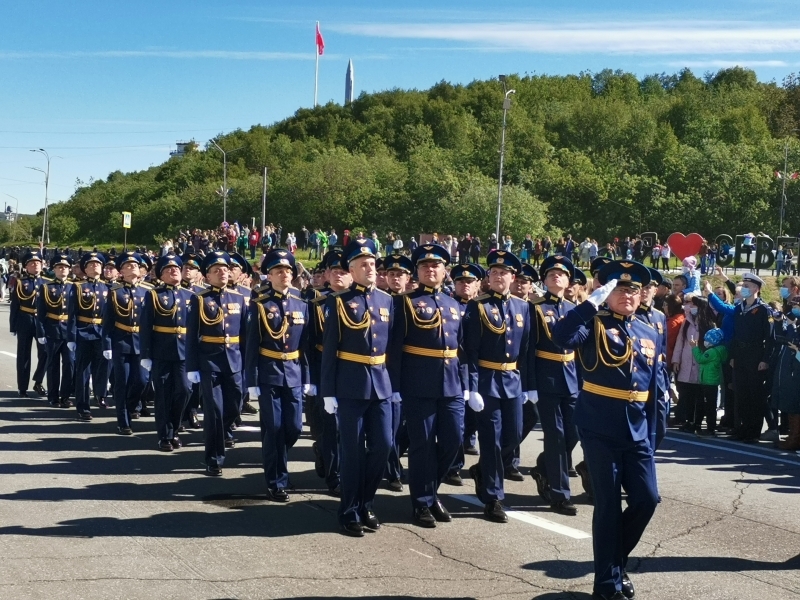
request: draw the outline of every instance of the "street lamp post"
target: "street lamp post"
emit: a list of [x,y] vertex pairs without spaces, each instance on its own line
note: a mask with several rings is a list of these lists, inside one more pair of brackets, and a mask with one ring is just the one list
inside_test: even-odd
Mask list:
[[498,197],[496,227],[496,240],[499,249],[500,245],[500,223],[502,200],[503,172],[504,160],[506,124],[507,113],[511,106],[510,94],[515,94],[515,89],[506,90],[506,75],[500,75],[499,78],[503,85],[504,91],[503,114],[500,153],[500,160],[498,184]]
[[227,152],[220,147],[214,139],[208,140],[222,153],[223,157],[223,221],[227,223],[227,197],[228,193],[227,182],[227,153],[232,153],[243,148],[241,147],[231,150]]
[[47,151],[42,148],[37,149],[32,149],[29,151],[40,153],[46,157],[47,163],[47,170],[45,171],[36,167],[28,167],[28,168],[42,172],[45,176],[45,201],[44,212],[41,242],[43,246],[45,242],[48,244],[50,243],[48,220],[48,196],[49,184],[50,162],[50,157]]

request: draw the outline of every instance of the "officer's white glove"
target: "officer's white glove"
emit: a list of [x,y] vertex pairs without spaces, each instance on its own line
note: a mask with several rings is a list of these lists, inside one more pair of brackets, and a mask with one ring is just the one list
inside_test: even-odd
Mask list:
[[303,385],[303,394],[307,396],[316,396],[317,394],[317,386],[313,384],[307,384]]
[[16,337],[17,335],[17,333],[15,332],[10,332],[12,336]]
[[104,350],[102,353],[104,358],[108,360],[111,360],[112,358],[112,351],[110,350]]
[[200,373],[196,371],[192,371],[187,373],[187,377],[190,383],[197,384],[201,383],[200,382]]
[[600,305],[604,303],[617,284],[618,279],[612,279],[592,293],[587,299],[595,308],[599,308]]
[[469,396],[468,402],[470,407],[476,412],[480,412],[484,407],[484,401],[481,394],[478,392],[471,392]]
[[394,392],[390,398],[391,399],[389,399],[391,403],[400,403],[402,400],[400,395],[398,392]]
[[334,397],[324,397],[323,399],[324,403],[324,407],[325,411],[329,414],[336,414],[338,407],[338,400]]
[[37,342],[41,345],[45,345],[47,340],[45,340],[47,339],[43,337],[41,338],[37,338]]
[[463,390],[463,398],[465,402],[469,401],[470,395],[470,394],[469,390]]
[[527,401],[533,403],[531,404],[535,404],[537,403],[539,399],[537,390],[530,390],[526,392],[527,397]]
[[74,342],[67,342],[67,347],[70,352],[74,352],[76,349],[76,343]]
[[259,398],[261,394],[260,389],[259,387],[249,387],[248,389],[248,393],[251,399],[257,399]]
[[153,360],[144,358],[140,360],[140,364],[142,368],[149,372],[152,368],[152,361]]

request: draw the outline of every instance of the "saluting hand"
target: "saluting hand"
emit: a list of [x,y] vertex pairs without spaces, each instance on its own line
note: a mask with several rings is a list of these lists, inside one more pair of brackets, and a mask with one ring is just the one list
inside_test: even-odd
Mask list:
[[595,308],[599,308],[600,305],[604,303],[616,286],[618,281],[617,279],[612,279],[592,293],[587,299]]

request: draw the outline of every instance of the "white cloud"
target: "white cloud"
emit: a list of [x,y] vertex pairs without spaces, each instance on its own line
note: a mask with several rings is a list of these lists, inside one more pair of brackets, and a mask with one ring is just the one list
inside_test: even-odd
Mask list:
[[780,60],[690,60],[686,61],[675,61],[667,62],[668,66],[679,68],[683,67],[694,68],[729,68],[738,66],[749,67],[778,68],[791,66],[788,62]]
[[800,27],[772,26],[765,24],[693,22],[691,25],[679,22],[651,23],[581,23],[561,24],[529,22],[508,24],[502,23],[401,24],[393,23],[369,23],[327,26],[328,28],[343,33],[370,37],[435,40],[470,43],[504,50],[562,54],[579,53],[627,54],[712,54],[753,53],[762,54],[795,52],[800,51]]

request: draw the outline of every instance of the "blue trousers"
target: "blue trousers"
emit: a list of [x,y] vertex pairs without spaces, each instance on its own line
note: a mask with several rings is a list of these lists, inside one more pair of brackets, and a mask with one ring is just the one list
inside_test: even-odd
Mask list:
[[377,489],[384,474],[392,442],[391,415],[389,400],[339,399],[338,404],[339,427],[340,431],[341,501],[338,515],[340,523],[360,522],[362,510],[371,509]]
[[[635,442],[629,439],[620,439],[601,436],[585,430],[578,430],[594,491],[594,507],[592,531],[595,575],[594,580],[594,591],[611,596],[621,589],[622,572],[626,566],[629,555],[638,543],[657,506],[658,499],[653,452],[647,440]],[[627,491],[627,507],[622,511],[621,489]]]
[[573,423],[573,414],[577,397],[557,395],[539,394],[538,408],[544,437],[544,460],[546,467],[546,474],[551,490],[551,497],[553,502],[570,499],[569,474],[569,456],[578,442],[577,430]]
[[102,340],[85,340],[77,339],[76,343],[75,360],[75,394],[77,411],[90,411],[89,386],[89,379],[91,375],[95,397],[106,398],[111,361],[103,357]]
[[518,468],[520,464],[520,450],[521,444],[526,439],[528,435],[539,421],[539,414],[537,404],[529,402],[524,402],[522,409],[522,434],[520,440],[520,444],[515,449],[512,455],[508,456],[504,456],[504,469],[514,468]]
[[44,379],[47,360],[46,346],[39,344],[36,338],[36,326],[32,315],[27,315],[17,320],[17,353],[16,362],[18,391],[27,391],[31,377],[32,355],[32,344],[36,343],[37,353],[37,365],[33,375],[33,382],[40,385]]
[[170,440],[176,437],[177,430],[180,426],[182,415],[190,394],[190,385],[187,378],[186,365],[185,361],[162,361],[154,360],[152,366],[150,377],[154,387],[154,409],[157,434],[160,440]]
[[242,373],[202,372],[200,384],[204,415],[203,424],[205,443],[205,459],[208,466],[222,467],[225,459],[225,449],[224,444],[226,436],[231,437],[229,433],[231,425],[239,414],[238,407],[242,397]]
[[268,488],[272,491],[287,488],[289,483],[288,470],[288,451],[296,444],[302,430],[302,398],[301,387],[270,386],[262,383],[260,387],[261,394],[258,399],[260,425],[262,440],[262,463]]
[[398,441],[398,432],[400,431],[403,421],[403,411],[401,403],[391,403],[390,409],[391,411],[391,446],[386,469],[386,479],[390,481],[399,480],[402,478],[403,471],[400,459],[400,451]]
[[47,340],[47,385],[48,399],[51,404],[57,402],[61,399],[66,399],[73,394],[75,361],[74,354],[68,349],[66,340]]
[[115,352],[112,355],[112,361],[115,374],[114,387],[114,400],[118,427],[125,428],[131,428],[130,413],[136,410],[144,387],[150,375],[140,366],[140,354],[122,354]]
[[668,396],[665,395],[658,398],[656,421],[656,444],[655,449],[658,449],[666,434],[667,426],[670,410],[670,406],[671,402]]
[[339,436],[338,414],[329,414],[324,409],[324,403],[320,397],[316,407],[319,414],[319,421],[321,424],[321,435],[318,448],[321,454],[325,471],[325,480],[328,488],[332,490],[340,484],[340,469]]
[[483,410],[477,413],[477,420],[480,449],[479,463],[482,475],[483,489],[479,491],[479,499],[484,503],[504,499],[504,464],[511,462],[515,449],[519,446],[522,433],[522,408],[523,400],[521,395],[514,398],[502,399],[483,395],[485,405]]
[[462,397],[431,398],[405,397],[403,403],[409,437],[409,481],[410,495],[413,508],[431,507],[436,499],[439,486],[453,464],[461,444],[464,413],[464,401]]
[[464,447],[468,446],[473,447],[477,444],[477,417],[475,412],[466,402],[464,408],[464,413],[461,425],[462,444],[458,447],[457,455],[451,468],[450,472],[456,474],[460,473],[465,464],[465,458]]

